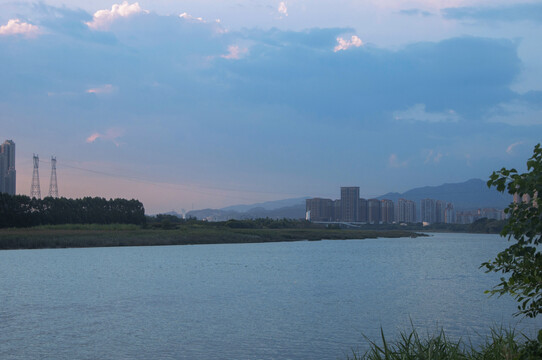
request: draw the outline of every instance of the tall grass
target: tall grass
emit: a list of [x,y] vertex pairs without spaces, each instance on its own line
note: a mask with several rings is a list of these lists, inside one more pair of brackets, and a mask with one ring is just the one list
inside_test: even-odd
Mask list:
[[475,346],[462,340],[452,340],[448,338],[443,330],[423,337],[414,328],[409,332],[402,332],[397,341],[389,342],[381,329],[381,342],[376,342],[368,339],[370,349],[363,354],[353,352],[352,357],[348,356],[348,360],[536,360],[542,359],[542,330],[539,335],[539,339],[535,340],[528,339],[525,335],[518,335],[513,329],[509,330],[502,328],[491,328],[491,334],[481,346]]

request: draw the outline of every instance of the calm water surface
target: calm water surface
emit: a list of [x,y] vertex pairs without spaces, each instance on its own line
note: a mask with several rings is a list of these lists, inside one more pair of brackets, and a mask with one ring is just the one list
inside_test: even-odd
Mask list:
[[451,337],[470,335],[475,342],[494,324],[513,325],[531,333],[542,326],[540,321],[514,319],[515,303],[508,297],[490,298],[482,292],[497,283],[498,276],[484,273],[478,266],[507,246],[507,242],[495,235],[437,234],[427,238],[416,238],[252,244],[0,251],[0,359],[198,359],[341,359],[353,349],[366,349],[363,333],[376,341],[379,337],[380,327],[392,338],[412,324],[423,333],[443,327]]

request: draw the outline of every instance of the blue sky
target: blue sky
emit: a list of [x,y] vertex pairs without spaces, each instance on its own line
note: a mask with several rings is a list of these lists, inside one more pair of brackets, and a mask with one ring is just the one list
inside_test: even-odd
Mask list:
[[137,198],[144,202],[148,213],[196,209],[303,196],[338,197],[339,186],[358,185],[365,198],[420,186],[463,181],[474,177],[486,179],[492,171],[504,166],[521,168],[542,136],[542,2],[397,0],[369,1],[170,1],[166,0],[117,3],[105,1],[56,1],[32,2],[0,0],[0,139],[13,139],[17,145],[18,193],[29,195],[32,170],[32,153],[40,154],[42,194],[47,192],[49,181],[48,157],[56,155],[60,195],[71,197],[92,196]]

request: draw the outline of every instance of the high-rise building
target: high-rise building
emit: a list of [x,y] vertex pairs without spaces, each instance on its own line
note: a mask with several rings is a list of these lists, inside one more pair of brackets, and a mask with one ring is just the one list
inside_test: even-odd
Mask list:
[[6,140],[0,147],[0,192],[7,193],[11,195],[15,195],[16,191],[16,181],[15,158],[15,143],[11,140]]
[[338,200],[334,200],[333,203],[333,213],[332,213],[334,222],[335,221],[341,221],[341,201],[340,199]]
[[359,221],[358,216],[359,191],[360,187],[341,187],[341,220],[348,222],[354,222]]
[[376,199],[369,199],[368,201],[367,222],[371,224],[379,224],[381,220],[380,218],[381,208],[381,204],[380,200]]
[[315,221],[333,221],[333,200],[329,199],[318,198],[306,199],[306,209],[308,220]]
[[421,220],[422,222],[433,223],[436,221],[436,215],[435,200],[427,198],[428,199],[422,199],[421,202]]
[[456,223],[456,215],[453,204],[452,203],[448,203],[445,210],[445,223],[449,224]]
[[394,222],[395,221],[394,214],[394,204],[392,200],[384,199],[382,200],[381,201],[381,212],[380,221],[383,223],[387,223],[389,224]]
[[368,203],[366,199],[362,198],[359,199],[358,220],[360,222],[367,223],[368,221],[367,214],[368,210],[367,206]]
[[416,223],[416,207],[415,202],[411,200],[407,200],[403,198],[399,198],[397,204],[396,215],[397,213],[396,220],[397,222],[412,223]]
[[446,221],[445,214],[447,202],[440,200],[436,200],[435,205],[435,218],[434,222],[437,223],[445,223]]

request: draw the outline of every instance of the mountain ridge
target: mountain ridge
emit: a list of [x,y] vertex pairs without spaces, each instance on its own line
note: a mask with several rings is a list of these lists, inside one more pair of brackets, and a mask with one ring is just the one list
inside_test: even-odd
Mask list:
[[[502,194],[495,190],[488,188],[485,181],[473,178],[460,183],[446,183],[435,186],[425,186],[412,189],[402,193],[392,192],[376,197],[376,199],[388,199],[396,202],[400,197],[417,202],[417,208],[421,199],[430,198],[453,203],[456,210],[461,211],[482,208],[492,208],[505,209],[510,203],[513,197],[508,194]],[[266,217],[277,219],[286,218],[305,219],[305,200],[310,197],[300,197],[274,201],[270,201],[248,205],[234,205],[219,209],[203,209],[190,211],[185,215],[195,217],[199,219],[206,219],[216,221],[223,221],[231,219],[248,219]]]

